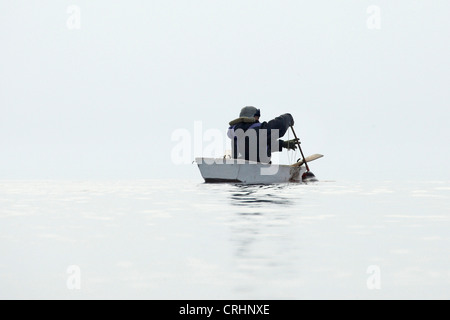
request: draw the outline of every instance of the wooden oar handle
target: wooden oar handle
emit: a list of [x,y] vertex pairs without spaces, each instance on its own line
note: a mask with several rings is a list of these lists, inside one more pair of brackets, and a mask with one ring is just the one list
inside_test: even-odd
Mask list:
[[310,171],[305,157],[301,148],[299,140],[297,137],[295,132],[293,126],[290,126],[295,138],[297,141],[298,146],[303,159],[304,159],[305,166],[308,173]]

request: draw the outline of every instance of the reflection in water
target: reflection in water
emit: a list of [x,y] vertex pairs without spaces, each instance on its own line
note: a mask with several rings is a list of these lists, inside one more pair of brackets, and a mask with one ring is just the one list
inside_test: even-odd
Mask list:
[[289,206],[293,204],[291,200],[281,195],[282,190],[287,188],[287,184],[281,185],[246,185],[236,184],[230,191],[231,195],[230,197],[232,201],[231,204],[236,206],[259,207],[268,204],[272,204],[284,206]]
[[[290,260],[296,255],[293,249],[296,245],[293,236],[293,221],[295,208],[293,198],[289,199],[288,185],[234,185],[229,188],[230,204],[236,208],[230,218],[229,224],[236,267],[243,280],[235,289],[239,292],[247,294],[256,290],[257,285],[251,280],[256,277],[264,279],[281,279],[292,273]],[[286,258],[289,253],[290,259]]]

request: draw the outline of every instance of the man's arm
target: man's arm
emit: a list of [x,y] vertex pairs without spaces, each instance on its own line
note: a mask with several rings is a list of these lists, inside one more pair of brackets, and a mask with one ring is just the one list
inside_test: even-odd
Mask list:
[[[268,142],[268,146],[270,143],[272,131],[273,129],[278,130],[278,136],[277,138],[283,137],[291,125],[294,125],[294,120],[291,114],[288,113],[281,115],[272,120],[271,120],[261,127],[266,128],[267,128],[269,133]],[[275,149],[270,151],[273,152],[281,152],[282,150],[284,141],[280,139],[278,140],[277,141],[277,145],[275,145]]]
[[272,120],[270,120],[267,124],[267,128],[272,130],[274,129],[278,129],[279,135],[279,137],[283,137],[287,131],[290,126],[294,125],[294,120],[291,114],[287,113],[282,115],[281,115]]

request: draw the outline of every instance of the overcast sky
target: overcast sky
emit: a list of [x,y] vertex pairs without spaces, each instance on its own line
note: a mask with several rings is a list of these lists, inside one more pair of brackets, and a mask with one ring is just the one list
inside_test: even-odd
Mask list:
[[406,0],[250,1],[185,0],[143,1],[80,0],[14,1],[0,0],[0,179],[44,179],[201,178],[198,170],[193,164],[175,165],[170,155],[177,142],[172,140],[174,130],[185,129],[192,134],[192,161],[194,156],[194,121],[201,121],[203,131],[210,129],[221,130],[225,139],[228,122],[236,118],[244,105],[260,107],[263,121],[290,111],[295,120],[295,128],[306,154],[321,153],[326,156],[309,165],[319,179],[331,180],[414,179],[449,180],[450,58],[450,4],[448,0],[418,1]]

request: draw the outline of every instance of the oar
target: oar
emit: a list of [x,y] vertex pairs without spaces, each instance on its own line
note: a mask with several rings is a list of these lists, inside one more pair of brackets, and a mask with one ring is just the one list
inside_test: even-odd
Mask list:
[[303,153],[300,144],[299,139],[298,139],[293,127],[294,126],[290,126],[296,140],[301,154],[304,161],[305,166],[307,171],[302,175],[302,180],[307,180],[311,181],[313,180],[317,180],[315,176],[310,170],[306,160],[306,158]]

